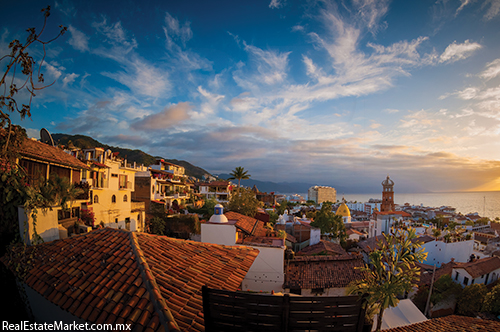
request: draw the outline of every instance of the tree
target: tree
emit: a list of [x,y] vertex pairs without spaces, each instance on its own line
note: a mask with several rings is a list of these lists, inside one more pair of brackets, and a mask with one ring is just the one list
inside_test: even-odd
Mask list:
[[[452,280],[451,276],[447,275],[444,275],[434,282],[433,286],[433,290],[431,295],[430,302],[435,305],[450,298],[451,296],[455,296],[459,297],[462,291],[462,286]],[[429,292],[429,286],[420,286],[418,292],[413,296],[412,300],[419,309],[424,313]]]
[[161,217],[155,216],[150,220],[149,231],[150,234],[163,235],[164,235],[165,227],[165,223],[163,219]]
[[500,284],[499,284],[492,288],[492,290],[488,293],[487,293],[484,299],[482,311],[489,312],[495,315],[500,315]]
[[367,275],[365,279],[353,281],[348,287],[348,294],[367,294],[368,307],[372,308],[376,307],[378,312],[377,323],[377,331],[380,331],[381,327],[384,310],[390,307],[396,306],[399,302],[398,296],[410,291],[416,286],[419,279],[420,272],[419,268],[414,265],[415,262],[420,262],[426,259],[427,254],[418,241],[412,242],[416,237],[415,229],[410,228],[406,230],[391,228],[391,234],[384,234],[384,239],[378,242],[378,249],[369,254],[369,259],[372,269],[366,266],[360,269]]
[[461,295],[458,299],[456,309],[458,314],[468,316],[475,317],[477,313],[481,311],[483,304],[485,298],[487,294],[487,287],[483,284],[472,284],[464,288]]
[[276,213],[279,215],[283,215],[285,211],[286,210],[288,205],[288,201],[287,200],[283,200],[280,204],[276,209]]
[[238,180],[238,191],[240,188],[240,184],[241,180],[249,179],[251,175],[249,175],[247,171],[245,171],[243,167],[239,166],[240,167],[236,167],[230,174],[232,176],[227,179],[230,180]]
[[[0,150],[0,155],[5,155],[13,137],[17,134],[16,129],[12,124],[10,117],[10,113],[18,112],[22,120],[26,117],[31,117],[31,102],[37,91],[41,90],[53,84],[43,85],[44,81],[44,77],[41,70],[46,54],[46,46],[58,38],[66,32],[67,28],[61,25],[59,33],[53,38],[47,41],[44,41],[40,39],[45,29],[50,12],[50,6],[41,10],[44,14],[44,23],[40,32],[38,34],[35,28],[27,28],[29,35],[23,44],[17,39],[10,42],[9,47],[10,53],[5,55],[0,58],[0,63],[5,70],[0,77],[0,91],[2,91],[0,97],[0,129],[6,129],[6,134]],[[37,69],[35,59],[29,54],[28,49],[34,44],[40,44],[44,52]],[[16,95],[23,90],[27,90],[30,99],[20,107],[16,99]],[[17,86],[16,81],[19,77],[18,67],[20,67],[20,72],[23,76],[21,80],[22,86]],[[33,78],[34,73],[36,78]]]
[[441,230],[437,228],[433,228],[432,231],[434,237],[437,238],[441,236]]
[[240,191],[238,195],[232,195],[232,196],[228,204],[228,210],[240,213],[247,216],[254,217],[257,211],[257,209],[260,205],[260,202],[256,198],[254,192],[248,189],[243,189],[245,190]]
[[323,202],[322,206],[320,211],[316,212],[315,218],[313,222],[311,222],[311,226],[320,228],[322,235],[325,235],[335,239],[339,239],[340,243],[345,246],[345,241],[347,237],[346,230],[343,221],[342,216],[334,214],[332,210],[332,202]]

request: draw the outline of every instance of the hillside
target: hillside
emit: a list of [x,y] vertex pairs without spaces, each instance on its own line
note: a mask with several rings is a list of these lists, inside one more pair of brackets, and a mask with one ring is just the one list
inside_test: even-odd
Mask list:
[[[88,136],[82,135],[73,135],[59,133],[55,134],[51,134],[56,144],[67,145],[72,145],[81,149],[97,147],[101,147],[105,149],[109,149],[114,152],[119,152],[119,156],[126,159],[130,162],[135,162],[138,164],[150,165],[155,163],[157,156],[152,156],[138,149],[129,149],[103,144],[96,140]],[[201,179],[206,174],[210,174],[209,172],[186,161],[182,160],[170,159],[159,157],[168,162],[184,167],[187,175]]]

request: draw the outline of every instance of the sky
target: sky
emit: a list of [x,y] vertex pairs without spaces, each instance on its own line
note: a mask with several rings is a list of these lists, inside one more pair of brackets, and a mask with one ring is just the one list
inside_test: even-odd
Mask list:
[[[242,165],[254,179],[277,182],[300,182],[337,187],[347,193],[380,192],[387,174],[395,181],[395,192],[500,190],[500,0],[408,0],[298,1],[285,0],[249,1],[62,1],[51,2],[51,15],[41,39],[48,40],[56,35],[60,24],[69,28],[66,34],[46,46],[46,55],[41,69],[51,86],[38,92],[32,103],[32,118],[23,120],[12,114],[13,123],[23,125],[31,137],[38,137],[42,126],[52,133],[89,135],[105,144],[136,149],[167,158],[185,160],[212,173],[227,173]],[[27,27],[42,28],[41,1],[2,1],[0,17],[0,54],[8,54],[8,43],[14,39],[25,40]],[[41,47],[33,47],[29,52],[38,60],[43,54]]]

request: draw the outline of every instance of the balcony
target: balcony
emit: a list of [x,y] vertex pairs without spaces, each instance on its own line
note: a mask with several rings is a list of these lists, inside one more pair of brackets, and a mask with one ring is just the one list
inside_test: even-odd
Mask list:
[[86,179],[81,182],[85,182],[89,183],[92,189],[103,189],[108,188],[108,181],[105,179]]

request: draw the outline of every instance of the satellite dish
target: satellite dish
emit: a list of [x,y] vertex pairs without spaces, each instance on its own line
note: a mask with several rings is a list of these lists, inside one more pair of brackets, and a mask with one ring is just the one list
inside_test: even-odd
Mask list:
[[42,142],[49,145],[54,146],[55,146],[53,139],[51,135],[47,129],[43,128],[40,130],[40,134],[41,142]]

